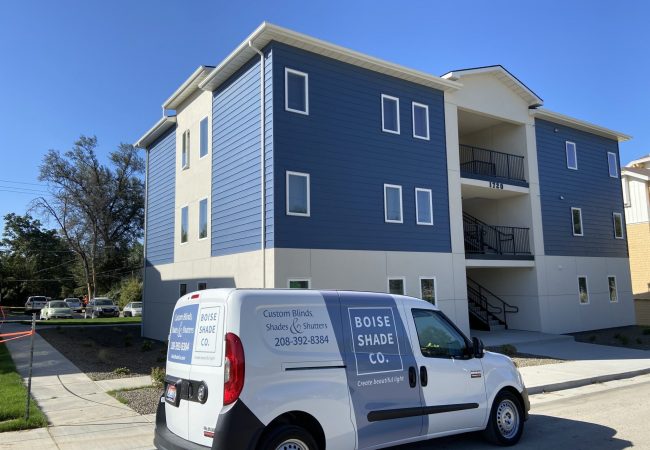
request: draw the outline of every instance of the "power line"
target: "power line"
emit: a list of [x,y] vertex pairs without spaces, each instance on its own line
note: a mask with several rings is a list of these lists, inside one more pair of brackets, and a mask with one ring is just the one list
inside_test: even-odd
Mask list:
[[48,183],[42,182],[36,182],[38,183],[32,182],[27,182],[14,180],[0,179],[0,182],[9,183],[23,184],[30,185],[35,185],[39,186],[48,185]]
[[41,188],[29,187],[16,186],[12,185],[7,186],[6,184],[11,184],[4,182],[0,182],[0,188],[5,189],[13,189],[26,191],[45,192],[49,192],[49,190]]
[[22,191],[7,189],[0,189],[0,192],[4,192],[20,194],[25,194],[35,196],[45,195],[49,195],[49,193],[45,194],[46,193],[42,193],[30,192]]

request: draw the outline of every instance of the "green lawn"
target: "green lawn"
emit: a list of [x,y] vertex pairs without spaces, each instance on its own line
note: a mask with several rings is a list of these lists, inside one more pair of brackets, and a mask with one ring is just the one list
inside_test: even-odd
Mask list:
[[0,432],[20,430],[25,429],[42,427],[47,425],[47,420],[33,399],[30,403],[30,418],[28,422],[24,420],[26,401],[26,389],[19,374],[16,372],[16,368],[4,343],[0,345]]
[[[90,325],[115,324],[130,324],[141,323],[142,317],[110,317],[108,318],[84,319],[55,319],[38,321],[39,325]],[[26,320],[20,323],[31,324],[31,321]]]

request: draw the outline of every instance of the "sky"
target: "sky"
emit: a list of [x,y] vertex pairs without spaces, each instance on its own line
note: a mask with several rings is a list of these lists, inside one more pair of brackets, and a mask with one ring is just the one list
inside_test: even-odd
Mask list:
[[0,111],[0,217],[10,212],[22,214],[29,210],[30,202],[48,187],[37,181],[41,160],[48,149],[67,150],[81,134],[98,136],[100,156],[105,156],[122,142],[133,143],[161,117],[161,105],[199,65],[216,65],[265,20],[378,58],[437,75],[456,69],[501,64],[542,98],[546,108],[634,136],[620,146],[622,164],[650,153],[650,82],[650,2],[643,0],[546,0],[542,1],[504,0],[449,2],[438,1],[272,0],[227,1],[217,0],[113,0],[109,1],[67,0],[3,0],[0,9],[0,98],[5,102]]

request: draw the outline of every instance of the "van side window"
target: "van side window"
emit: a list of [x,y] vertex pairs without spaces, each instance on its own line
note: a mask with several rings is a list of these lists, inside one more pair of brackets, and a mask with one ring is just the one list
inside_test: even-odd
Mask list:
[[424,357],[441,358],[461,358],[466,356],[466,344],[465,340],[459,332],[437,311],[429,310],[413,309],[412,312],[420,346],[421,352]]

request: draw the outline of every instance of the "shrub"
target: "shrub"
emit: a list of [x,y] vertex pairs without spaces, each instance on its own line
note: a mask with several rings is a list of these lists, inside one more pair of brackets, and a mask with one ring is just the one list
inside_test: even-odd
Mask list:
[[500,353],[502,353],[510,357],[515,356],[517,353],[517,348],[513,345],[509,344],[505,344],[500,347]]
[[146,340],[142,343],[141,347],[141,351],[143,352],[150,351],[152,348],[152,342],[148,340]]
[[123,279],[118,288],[112,291],[113,298],[122,310],[128,303],[142,300],[142,287],[143,289],[142,281],[136,278],[131,277],[124,280]]
[[151,374],[152,384],[157,387],[161,387],[163,385],[165,378],[165,369],[161,367],[153,367],[151,371]]
[[117,375],[129,375],[131,372],[129,368],[125,367],[121,367],[114,369],[113,372],[111,372]]

